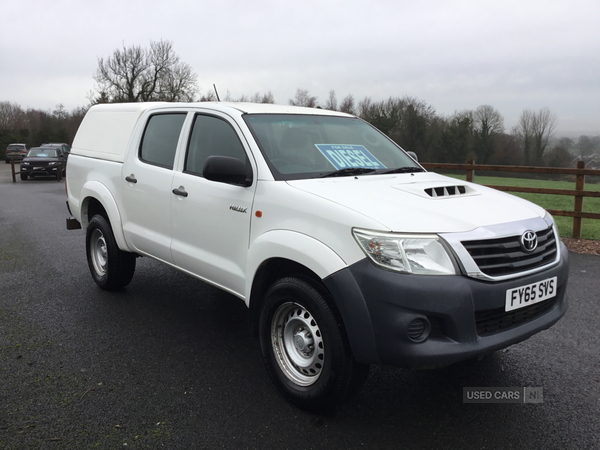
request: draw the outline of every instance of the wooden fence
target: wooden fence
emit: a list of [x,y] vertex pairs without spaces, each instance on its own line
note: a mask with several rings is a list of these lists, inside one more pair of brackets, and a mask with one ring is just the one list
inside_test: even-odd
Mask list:
[[559,195],[573,196],[575,200],[573,211],[555,210],[547,210],[551,215],[573,217],[573,237],[579,239],[581,235],[581,219],[600,219],[600,213],[583,212],[583,197],[600,197],[600,191],[584,191],[585,176],[600,176],[600,170],[594,169],[585,169],[584,161],[579,161],[576,168],[559,168],[514,166],[498,166],[475,164],[470,157],[467,164],[421,163],[425,169],[443,169],[465,171],[467,181],[473,182],[474,171],[499,172],[513,172],[570,175],[575,175],[575,190],[537,188],[487,185],[500,191]]

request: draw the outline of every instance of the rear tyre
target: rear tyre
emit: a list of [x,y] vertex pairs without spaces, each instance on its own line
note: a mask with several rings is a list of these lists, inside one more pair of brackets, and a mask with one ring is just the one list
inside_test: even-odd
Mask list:
[[299,407],[309,410],[323,410],[330,409],[355,395],[362,387],[368,375],[369,365],[358,363],[353,357],[343,324],[338,312],[331,305],[331,299],[325,288],[311,279],[302,277],[286,277],[275,282],[267,292],[260,316],[259,333],[263,361],[274,383],[287,399]]
[[119,249],[111,227],[107,220],[102,215],[94,215],[90,221],[86,233],[86,250],[88,263],[92,277],[98,286],[106,290],[115,290],[123,288],[129,284],[134,274],[136,261],[136,257],[133,253],[125,252]]

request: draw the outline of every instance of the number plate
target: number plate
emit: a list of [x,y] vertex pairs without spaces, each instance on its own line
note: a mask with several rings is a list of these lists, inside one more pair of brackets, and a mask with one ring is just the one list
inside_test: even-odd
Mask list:
[[531,284],[507,290],[506,294],[505,311],[507,312],[534,304],[546,300],[555,296],[557,289],[557,277],[554,277]]

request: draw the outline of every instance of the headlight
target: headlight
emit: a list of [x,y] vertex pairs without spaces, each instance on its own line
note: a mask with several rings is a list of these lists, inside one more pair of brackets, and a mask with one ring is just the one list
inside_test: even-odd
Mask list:
[[353,235],[365,254],[377,265],[386,269],[406,273],[428,275],[456,275],[457,271],[452,259],[441,238],[436,235],[401,234],[377,232],[357,229],[353,229]]
[[546,211],[546,213],[544,219],[546,223],[550,226],[554,226],[553,227],[555,230],[557,227],[555,220],[551,214]]
[[58,162],[48,162],[50,163],[47,165],[52,166],[59,164]]
[[20,164],[25,165],[30,165],[30,163],[28,162],[23,162]]

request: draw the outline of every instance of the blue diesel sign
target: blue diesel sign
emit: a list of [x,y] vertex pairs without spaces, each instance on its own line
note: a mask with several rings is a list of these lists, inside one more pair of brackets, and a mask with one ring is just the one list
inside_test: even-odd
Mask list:
[[348,168],[386,169],[386,167],[376,158],[362,145],[348,145],[326,144],[314,144],[318,149],[337,170]]

